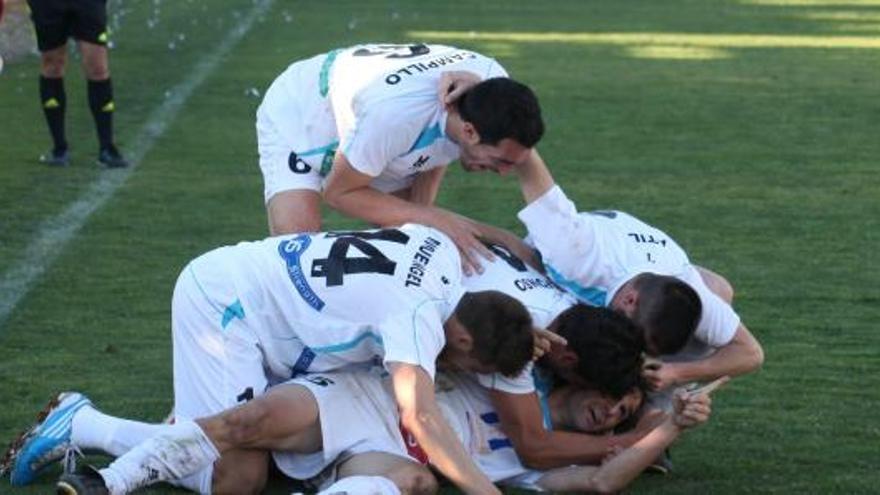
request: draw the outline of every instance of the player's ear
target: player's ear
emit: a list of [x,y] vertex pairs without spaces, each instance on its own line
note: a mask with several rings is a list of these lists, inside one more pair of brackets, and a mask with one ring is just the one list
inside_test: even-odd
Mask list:
[[464,326],[454,315],[448,319],[444,326],[445,327],[447,343],[457,350],[468,352],[473,348],[473,338],[465,326]]
[[479,144],[481,138],[478,132],[473,124],[467,121],[463,121],[462,128],[462,133],[465,143],[470,145],[474,145]]

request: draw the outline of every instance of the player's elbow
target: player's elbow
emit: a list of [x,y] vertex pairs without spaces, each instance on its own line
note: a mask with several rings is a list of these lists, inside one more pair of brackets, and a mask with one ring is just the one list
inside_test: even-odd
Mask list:
[[345,203],[343,198],[345,197],[344,191],[340,191],[340,189],[335,187],[326,187],[322,194],[324,201],[331,207],[337,210],[342,210]]
[[756,341],[751,347],[750,351],[749,362],[750,367],[749,371],[756,371],[762,367],[765,358],[763,349],[761,345]]
[[550,445],[549,438],[545,438],[547,435],[536,435],[528,437],[520,438],[513,441],[518,456],[522,464],[529,469],[538,470],[545,470],[559,467],[553,460],[551,453],[552,445]]
[[408,408],[400,411],[401,421],[402,425],[414,435],[417,439],[426,431],[436,423],[436,419],[433,414],[429,411],[418,408]]

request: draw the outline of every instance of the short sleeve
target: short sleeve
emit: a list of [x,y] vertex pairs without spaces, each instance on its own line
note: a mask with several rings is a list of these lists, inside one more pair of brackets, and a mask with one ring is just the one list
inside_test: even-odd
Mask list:
[[341,136],[340,148],[346,158],[354,169],[371,177],[378,177],[385,169],[391,161],[407,152],[417,138],[420,130],[415,121],[400,120],[400,115],[395,115],[387,108],[379,108],[375,105],[355,117],[354,126]]
[[387,368],[389,362],[397,362],[420,366],[433,378],[436,370],[436,361],[445,344],[445,336],[441,311],[436,301],[428,300],[416,307],[412,312],[399,314],[386,320],[382,325],[381,331],[383,340],[383,346],[385,353],[383,361]]
[[701,301],[702,307],[702,315],[694,336],[695,339],[709,346],[717,348],[727,345],[733,338],[741,322],[740,317],[728,303],[719,297],[708,288],[697,270],[692,265],[688,265],[687,270],[679,277],[696,291]]
[[514,377],[507,377],[499,373],[487,374],[477,374],[477,381],[484,387],[490,390],[497,390],[513,394],[524,394],[531,393],[535,391],[534,381],[532,377],[533,364],[529,363],[519,374]]

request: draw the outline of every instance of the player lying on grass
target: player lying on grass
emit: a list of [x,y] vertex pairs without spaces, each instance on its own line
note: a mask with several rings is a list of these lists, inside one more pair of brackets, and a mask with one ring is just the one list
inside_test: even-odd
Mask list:
[[[530,316],[517,300],[497,292],[467,293],[461,284],[461,263],[456,247],[443,233],[429,227],[409,225],[396,229],[295,235],[216,249],[192,261],[179,277],[172,304],[175,428],[205,438],[194,419],[207,417],[261,394],[270,382],[279,382],[306,372],[325,371],[362,363],[382,362],[392,376],[403,421],[435,460],[439,470],[468,493],[492,493],[495,489],[451,436],[448,426],[439,414],[433,399],[433,377],[437,358],[457,368],[483,372],[518,373],[532,357],[534,341]],[[69,396],[50,407],[52,414],[13,444],[5,462],[14,484],[28,484],[45,463],[57,458],[70,442],[71,415],[86,402],[81,397]],[[184,487],[203,492],[247,492],[264,483],[268,460],[266,451],[244,449],[225,452],[219,460],[214,450],[199,443],[190,455],[205,462],[206,468],[178,482]],[[127,481],[109,480],[114,491],[129,491],[149,480],[151,472],[136,468]],[[144,441],[156,432],[148,429],[134,429],[120,440],[130,447],[133,440]],[[238,476],[214,479],[212,469],[222,471],[233,465]]]
[[[519,300],[529,311],[535,324],[558,334],[566,339],[568,345],[556,344],[534,365],[516,377],[479,375],[480,382],[487,388],[502,428],[525,465],[538,469],[543,469],[598,462],[612,449],[629,446],[647,433],[643,427],[618,435],[588,436],[574,432],[553,430],[545,420],[547,408],[539,392],[546,392],[556,380],[588,386],[610,397],[621,398],[639,382],[644,344],[641,333],[629,319],[618,313],[577,303],[574,297],[561,290],[547,278],[500,246],[490,246],[496,256],[494,260],[484,264],[484,273],[464,278],[464,286],[471,291],[495,290],[503,292]],[[534,376],[539,377],[540,389],[536,391]]]
[[[214,440],[214,447],[220,451],[247,443],[257,448],[271,448],[277,465],[283,473],[296,479],[310,479],[327,493],[434,493],[437,484],[429,472],[419,467],[430,459],[401,425],[394,397],[394,386],[385,373],[355,372],[306,375],[275,387],[256,400],[201,422],[205,430]],[[577,466],[545,471],[534,471],[521,464],[502,430],[485,389],[468,376],[452,374],[438,377],[437,403],[457,438],[489,478],[502,484],[549,491],[588,491],[611,492],[623,488],[664,448],[677,438],[684,429],[708,420],[710,403],[707,394],[682,395],[674,412],[633,447],[624,449],[601,467]],[[585,433],[602,434],[617,426],[638,408],[644,396],[640,388],[631,389],[621,400],[609,398],[593,390],[563,385],[548,394],[549,418],[554,428],[578,430]],[[103,482],[107,471],[86,468],[73,475],[63,475],[58,484],[59,492],[72,495],[96,495],[109,493]],[[166,464],[160,475],[186,468],[186,463],[177,452],[184,444],[182,438],[161,440],[165,447],[154,461]],[[622,414],[605,414],[613,408],[621,408]],[[337,469],[328,470],[337,461]]]
[[[543,136],[544,127],[537,98],[529,88],[510,79],[497,61],[470,50],[434,44],[391,45],[387,44],[365,44],[331,51],[290,65],[270,86],[257,113],[257,137],[270,230],[275,234],[321,230],[321,200],[339,211],[383,227],[411,222],[429,225],[446,233],[460,249],[465,268],[479,268],[479,255],[492,256],[477,239],[488,234],[480,224],[433,205],[448,163],[459,160],[466,171],[506,171],[531,156],[529,152]],[[438,86],[445,73],[464,69],[480,81],[449,106],[437,99]]]

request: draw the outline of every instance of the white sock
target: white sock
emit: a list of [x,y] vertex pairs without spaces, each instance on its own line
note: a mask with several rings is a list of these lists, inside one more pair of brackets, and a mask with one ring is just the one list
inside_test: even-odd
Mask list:
[[117,459],[106,468],[99,470],[111,495],[121,495],[160,481],[171,481],[189,477],[211,466],[221,455],[203,431],[195,422],[186,421],[168,426],[165,432],[146,441]]
[[117,457],[122,455],[141,443],[152,437],[167,431],[170,425],[162,424],[152,424],[124,419],[108,415],[90,406],[84,406],[73,416],[71,439],[72,443],[81,449],[98,449],[112,456]]
[[377,476],[350,476],[337,481],[330,486],[316,494],[318,495],[401,495],[399,488],[388,478]]

